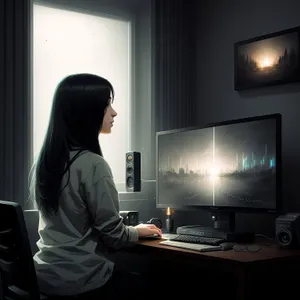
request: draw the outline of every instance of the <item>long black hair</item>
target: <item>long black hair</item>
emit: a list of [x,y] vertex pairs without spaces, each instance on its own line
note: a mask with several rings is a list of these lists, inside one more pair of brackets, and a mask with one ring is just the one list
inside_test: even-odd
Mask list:
[[[34,175],[32,178],[33,182],[31,187],[38,208],[44,216],[50,216],[58,211],[59,203],[59,196],[64,187],[61,186],[62,179],[65,173],[69,171],[69,167],[82,151],[87,150],[102,156],[102,152],[99,143],[98,137],[106,110],[110,102],[114,97],[114,90],[112,84],[107,80],[99,76],[91,74],[76,74],[65,77],[57,86],[54,96],[47,132],[36,163],[33,169]],[[70,161],[70,151],[78,150],[76,155]]]

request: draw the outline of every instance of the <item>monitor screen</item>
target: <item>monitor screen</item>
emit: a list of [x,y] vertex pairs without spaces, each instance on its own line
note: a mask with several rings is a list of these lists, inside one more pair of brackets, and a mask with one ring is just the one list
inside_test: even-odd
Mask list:
[[277,210],[280,193],[280,168],[281,118],[279,114],[236,120],[207,126],[203,128],[185,128],[177,130],[157,132],[157,181],[157,207],[161,208],[208,207],[221,208]]

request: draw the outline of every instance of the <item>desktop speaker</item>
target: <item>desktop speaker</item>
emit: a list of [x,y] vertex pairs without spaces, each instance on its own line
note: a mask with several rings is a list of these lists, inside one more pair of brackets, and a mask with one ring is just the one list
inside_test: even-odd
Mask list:
[[127,192],[136,192],[141,191],[141,153],[139,152],[132,151],[126,153],[126,188]]
[[282,215],[276,218],[276,226],[275,238],[278,245],[283,248],[295,248],[300,247],[300,214],[298,213],[290,213],[288,214]]
[[126,225],[131,226],[135,226],[139,224],[139,215],[138,211],[120,211],[120,214],[123,218],[123,223]]

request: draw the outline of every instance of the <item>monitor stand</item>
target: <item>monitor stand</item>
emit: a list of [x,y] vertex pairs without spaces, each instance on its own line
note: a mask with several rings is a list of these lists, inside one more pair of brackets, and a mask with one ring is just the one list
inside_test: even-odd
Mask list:
[[221,238],[229,242],[253,242],[255,237],[254,233],[240,232],[235,232],[235,212],[223,212],[217,211],[219,212],[212,212],[211,215],[212,222],[212,226],[208,227],[203,226],[199,225],[191,225],[181,226],[177,228],[177,234],[184,234],[209,237]]

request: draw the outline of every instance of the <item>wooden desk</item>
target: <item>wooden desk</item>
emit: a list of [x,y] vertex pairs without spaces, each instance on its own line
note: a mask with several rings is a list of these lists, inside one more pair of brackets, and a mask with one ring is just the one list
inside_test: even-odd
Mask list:
[[[189,277],[185,282],[186,285],[192,277],[197,280],[191,285],[198,287],[210,285],[209,289],[219,290],[220,289],[225,292],[225,288],[231,286],[225,293],[236,293],[230,298],[241,300],[249,299],[255,297],[258,299],[267,299],[274,296],[277,298],[280,293],[286,298],[291,293],[298,290],[299,275],[300,265],[300,250],[284,250],[273,244],[266,245],[265,240],[258,252],[237,252],[233,250],[227,251],[200,252],[172,247],[158,244],[162,240],[143,240],[133,247],[126,250],[130,253],[144,257],[149,263],[155,274],[162,274],[165,281],[169,276],[177,277],[177,287],[180,285],[183,279]],[[202,280],[209,273],[210,279],[203,282]],[[199,274],[205,275],[200,279]]]

